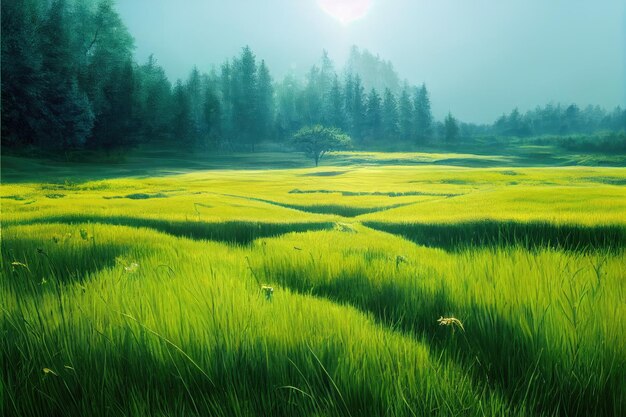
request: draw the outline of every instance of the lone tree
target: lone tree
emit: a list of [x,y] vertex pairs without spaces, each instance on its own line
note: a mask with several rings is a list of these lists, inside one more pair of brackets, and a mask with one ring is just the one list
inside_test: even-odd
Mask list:
[[304,152],[307,157],[314,158],[316,168],[321,158],[328,152],[344,149],[350,146],[351,142],[351,138],[340,130],[336,128],[331,128],[318,125],[303,127],[293,136],[292,145],[300,151]]

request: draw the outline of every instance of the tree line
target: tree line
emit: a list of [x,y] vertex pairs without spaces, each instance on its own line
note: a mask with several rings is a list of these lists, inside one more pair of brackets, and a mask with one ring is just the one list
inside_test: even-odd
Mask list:
[[575,103],[568,106],[557,104],[537,108],[522,115],[515,108],[508,116],[504,115],[495,122],[494,127],[502,134],[514,134],[518,136],[545,135],[565,135],[577,133],[593,133],[597,131],[618,131],[626,128],[626,110],[619,107],[609,112],[598,106],[588,106],[581,110]]
[[33,146],[52,149],[65,149],[84,146],[97,147],[115,147],[135,136],[138,116],[134,102],[139,99],[135,74],[138,70],[133,61],[133,40],[110,1],[102,1],[96,4],[88,1],[76,1],[71,3],[61,0],[51,2],[34,0],[2,1],[2,38],[1,42],[2,64],[2,144],[9,146]]
[[242,48],[240,54],[205,73],[194,67],[187,78],[172,85],[154,57],[141,64],[135,62],[133,38],[115,9],[113,0],[16,0],[2,3],[2,145],[8,147],[34,147],[53,150],[65,150],[77,148],[106,149],[123,148],[149,142],[189,149],[213,149],[254,150],[261,141],[285,142],[304,126],[322,125],[337,128],[351,136],[356,146],[365,147],[397,143],[407,147],[450,142],[463,138],[488,135],[523,136],[547,134],[587,133],[602,130],[626,129],[626,111],[619,108],[610,113],[598,107],[580,109],[576,106],[550,105],[522,114],[516,109],[489,125],[460,124],[450,113],[443,121],[436,121],[432,115],[430,95],[426,85],[413,86],[401,81],[390,62],[354,47],[343,72],[338,71],[326,52],[302,79],[292,73],[275,81],[265,61],[258,58],[249,47]]
[[610,112],[598,106],[588,106],[582,109],[576,104],[564,106],[560,104],[548,104],[523,113],[516,108],[509,113],[501,115],[493,124],[480,126],[468,124],[462,127],[467,130],[466,135],[495,135],[507,137],[525,137],[551,135],[556,136],[579,134],[591,134],[602,131],[609,132],[618,132],[626,129],[626,110],[618,106]]

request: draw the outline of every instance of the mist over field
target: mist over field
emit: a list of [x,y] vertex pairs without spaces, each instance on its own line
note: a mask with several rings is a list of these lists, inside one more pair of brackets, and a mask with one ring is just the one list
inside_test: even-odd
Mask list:
[[309,0],[225,1],[209,0],[14,0],[1,2],[0,297],[0,416],[273,417],[439,416],[598,417],[626,415],[626,4],[621,1]]

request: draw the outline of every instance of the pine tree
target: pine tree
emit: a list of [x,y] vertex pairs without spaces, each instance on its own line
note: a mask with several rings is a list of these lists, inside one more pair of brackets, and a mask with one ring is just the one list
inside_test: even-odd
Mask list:
[[359,139],[363,139],[366,127],[366,106],[364,88],[360,78],[357,74],[354,78],[353,92],[351,101],[352,105],[351,117],[352,123],[352,136]]
[[340,129],[344,129],[346,125],[344,104],[344,100],[338,76],[335,74],[333,81],[328,97],[326,112],[327,113],[326,122],[329,125]]
[[46,111],[42,95],[45,83],[45,79],[42,73],[42,58],[39,46],[37,28],[41,26],[41,15],[35,6],[39,2],[21,1],[0,1],[2,34],[0,38],[1,44],[1,91],[2,109],[1,113],[2,127],[1,133],[3,146],[35,145],[41,134],[47,130],[43,122]]
[[189,102],[189,106],[191,126],[191,138],[195,145],[201,145],[204,141],[208,128],[204,114],[204,95],[206,91],[206,87],[201,75],[197,67],[194,67],[191,72],[185,86]]
[[134,71],[132,57],[134,42],[126,27],[115,9],[113,0],[102,0],[98,5],[93,18],[89,36],[91,40],[85,53],[88,61],[79,80],[79,84],[82,90],[86,92],[92,105],[95,118],[94,128],[88,142],[91,147],[110,149],[114,147],[131,145],[135,139],[130,134],[135,128],[131,119],[137,99],[134,95],[139,93],[135,87]]
[[222,133],[221,126],[222,115],[221,114],[221,107],[218,95],[217,95],[213,86],[209,84],[206,88],[204,96],[203,116],[207,127],[207,132],[206,137],[208,141],[207,145],[216,148],[220,146],[220,141]]
[[141,86],[138,95],[139,105],[137,111],[142,113],[140,115],[141,134],[144,141],[150,141],[155,138],[166,138],[170,136],[171,132],[172,113],[171,108],[172,106],[171,85],[163,69],[157,63],[152,54],[148,59],[147,63],[139,67],[137,75],[141,82]]
[[100,109],[100,113],[96,116],[93,132],[89,145],[92,147],[104,149],[108,151],[115,148],[127,147],[136,144],[137,140],[136,134],[137,130],[136,119],[136,88],[134,64],[129,59],[124,66],[116,69],[108,75],[106,82],[101,88],[102,99],[104,104]]
[[414,119],[415,139],[420,143],[426,143],[432,136],[432,127],[433,119],[431,109],[431,105],[428,91],[427,90],[425,84],[421,84],[423,85],[417,90],[414,101],[414,110],[415,114]]
[[257,109],[256,113],[257,119],[257,134],[262,139],[267,139],[270,134],[270,129],[273,124],[274,108],[274,103],[272,79],[264,60],[262,60],[259,66],[256,93],[256,97]]
[[322,123],[324,103],[323,92],[320,86],[321,84],[321,71],[317,65],[313,65],[306,76],[307,82],[305,90],[302,93],[303,109],[304,113],[303,117],[306,123],[310,125]]
[[401,93],[399,101],[399,130],[401,139],[407,141],[412,140],[413,136],[413,107],[409,93],[409,89],[407,85],[405,85]]
[[89,58],[84,76],[81,80],[81,88],[85,90],[94,104],[95,113],[99,114],[101,108],[107,106],[106,101],[103,96],[102,87],[110,82],[109,78],[122,68],[132,57],[134,46],[134,41],[120,17],[114,8],[113,0],[102,0],[98,6],[89,28],[88,43],[85,55]]
[[333,63],[329,56],[327,51],[323,49],[323,53],[321,58],[319,76],[317,82],[317,88],[321,94],[323,103],[326,104],[328,101],[328,96],[333,84],[333,81],[336,76]]
[[231,64],[227,61],[222,66],[219,81],[219,85],[221,97],[221,130],[225,138],[230,138],[234,135],[233,116],[233,73]]
[[[581,113],[580,109],[576,104],[572,104],[566,108],[564,115],[563,126],[563,133],[580,133],[581,117]],[[518,128],[518,136],[525,136],[522,127]],[[520,124],[524,124],[523,123],[520,119]]]
[[350,72],[346,77],[344,91],[344,107],[346,118],[346,129],[351,132],[353,124],[354,100],[354,77]]
[[400,79],[391,62],[383,60],[379,56],[375,56],[366,49],[362,50],[355,46],[352,46],[346,65],[346,72],[360,75],[364,87],[368,89],[374,88],[378,91],[384,91],[385,88],[389,88],[392,92],[397,93],[400,89]]
[[256,58],[251,49],[247,46],[243,48],[240,58],[233,61],[233,74],[231,80],[233,99],[232,119],[234,132],[241,144],[253,150],[258,140],[256,118],[255,112],[257,111],[256,93],[257,85],[257,71]]
[[366,137],[375,140],[381,140],[383,133],[381,99],[379,95],[375,89],[371,89],[367,99],[366,122]]
[[383,136],[387,139],[397,139],[399,135],[399,123],[398,106],[396,98],[390,89],[386,88],[384,93],[382,114]]
[[445,141],[448,143],[453,143],[457,141],[459,133],[459,128],[457,120],[453,117],[451,113],[449,113],[445,119],[444,124],[444,129]]
[[278,139],[284,140],[291,136],[297,129],[303,125],[302,114],[300,110],[301,86],[298,79],[292,74],[288,74],[276,87],[276,106],[275,131]]
[[187,90],[179,79],[174,89],[173,98],[174,111],[173,124],[173,136],[177,143],[177,145],[183,148],[190,148],[191,146],[192,123],[191,116],[190,104]]
[[76,68],[71,47],[67,6],[64,0],[54,0],[42,24],[40,39],[42,54],[42,72],[46,82],[42,94],[45,109],[44,120],[46,127],[45,132],[40,135],[40,145],[47,148],[66,149],[83,145],[93,126],[93,115],[89,101],[78,89],[76,75]]

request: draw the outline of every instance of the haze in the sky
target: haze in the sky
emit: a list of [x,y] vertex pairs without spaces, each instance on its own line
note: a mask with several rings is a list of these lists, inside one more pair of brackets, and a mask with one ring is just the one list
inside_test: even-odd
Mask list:
[[440,118],[449,111],[464,121],[489,122],[517,106],[522,111],[552,102],[602,105],[608,108],[626,104],[626,0],[238,0],[118,0],[118,8],[135,39],[137,58],[141,63],[153,52],[172,80],[185,78],[194,65],[205,71],[240,52],[242,46],[249,45],[260,59],[265,59],[276,80],[293,70],[302,75],[326,50],[339,68],[343,65],[351,45],[356,45],[393,62],[400,76],[415,84],[425,82],[430,90],[435,117]]

